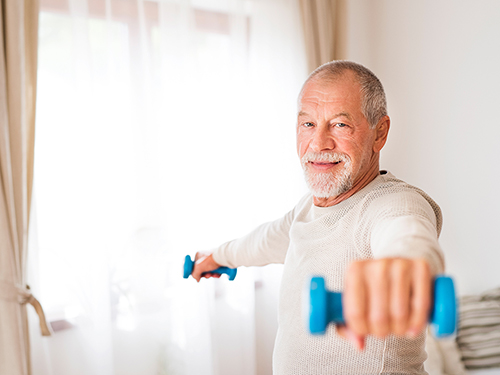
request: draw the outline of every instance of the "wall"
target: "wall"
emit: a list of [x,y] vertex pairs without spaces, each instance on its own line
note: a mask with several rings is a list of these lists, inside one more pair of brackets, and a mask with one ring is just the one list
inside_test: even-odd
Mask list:
[[500,127],[497,110],[500,96],[500,2],[493,0],[467,1],[445,0],[402,1],[398,0],[350,0],[347,5],[347,27],[346,58],[362,63],[374,71],[385,85],[392,124],[388,143],[382,154],[382,168],[389,170],[397,176],[424,189],[440,204],[444,215],[444,224],[441,239],[447,262],[447,272],[455,277],[460,294],[469,294],[500,286],[500,242],[497,237],[499,221],[500,201],[497,196],[500,179],[500,146]]

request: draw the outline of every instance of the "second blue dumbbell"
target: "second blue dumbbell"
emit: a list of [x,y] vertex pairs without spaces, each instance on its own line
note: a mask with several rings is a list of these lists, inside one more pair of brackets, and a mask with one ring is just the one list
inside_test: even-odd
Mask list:
[[[312,277],[309,284],[308,295],[304,303],[308,303],[309,314],[308,319],[309,331],[313,334],[324,334],[329,323],[345,324],[342,306],[342,294],[338,292],[332,292],[327,290],[325,286],[325,281],[323,277]],[[456,328],[457,316],[456,296],[453,281],[450,277],[444,276],[438,276],[434,281],[434,302],[431,314],[429,318],[433,334],[437,338],[447,337],[454,334]]]
[[[220,267],[216,269],[209,272],[212,273],[223,274],[227,274],[229,276],[229,280],[231,280],[231,281],[235,279],[237,273],[237,269],[230,268],[226,267]],[[183,276],[184,278],[188,278],[191,274],[193,270],[194,266],[194,262],[189,255],[186,255],[184,265]]]

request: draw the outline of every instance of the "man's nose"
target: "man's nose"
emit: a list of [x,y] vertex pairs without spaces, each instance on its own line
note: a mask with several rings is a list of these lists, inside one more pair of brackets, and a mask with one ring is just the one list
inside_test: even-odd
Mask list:
[[335,142],[327,127],[317,127],[310,145],[311,149],[315,152],[319,152],[323,151],[332,150],[335,148]]

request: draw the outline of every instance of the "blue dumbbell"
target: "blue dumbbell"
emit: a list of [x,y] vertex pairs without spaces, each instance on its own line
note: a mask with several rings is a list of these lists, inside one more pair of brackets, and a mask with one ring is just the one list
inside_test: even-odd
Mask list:
[[[341,293],[328,291],[325,287],[325,281],[323,277],[312,277],[310,282],[308,295],[309,315],[309,331],[313,334],[324,334],[327,326],[330,322],[334,323],[345,324],[342,308],[342,297]],[[438,276],[434,281],[434,304],[429,319],[433,333],[436,338],[443,338],[454,334],[456,328],[457,314],[457,310],[455,292],[453,281],[450,277],[442,276]]]
[[[229,276],[229,280],[231,280],[231,281],[235,279],[237,273],[237,269],[233,269],[226,267],[220,267],[215,270],[209,271],[212,273],[222,274],[226,274]],[[184,271],[183,276],[184,278],[188,278],[191,274],[194,266],[194,262],[190,257],[189,255],[186,255],[184,265]]]

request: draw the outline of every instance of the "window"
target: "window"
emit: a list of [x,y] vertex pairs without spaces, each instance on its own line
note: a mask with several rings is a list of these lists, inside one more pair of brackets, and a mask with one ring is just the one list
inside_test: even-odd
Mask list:
[[[31,244],[36,257],[41,299],[56,336],[34,348],[34,363],[51,368],[54,374],[119,374],[196,373],[202,368],[216,375],[228,368],[241,368],[241,374],[253,374],[255,345],[253,269],[241,270],[238,284],[207,282],[196,285],[180,277],[183,256],[211,248],[251,230],[261,222],[275,219],[290,210],[304,190],[294,148],[295,98],[305,74],[294,23],[296,10],[287,3],[270,1],[268,5],[253,1],[209,2],[105,0],[41,0],[37,118],[35,161],[34,224],[38,239]],[[265,29],[271,3],[284,9],[281,16],[289,21],[272,25],[275,30]],[[235,345],[225,345],[234,334]],[[232,326],[228,332],[218,325]]]

